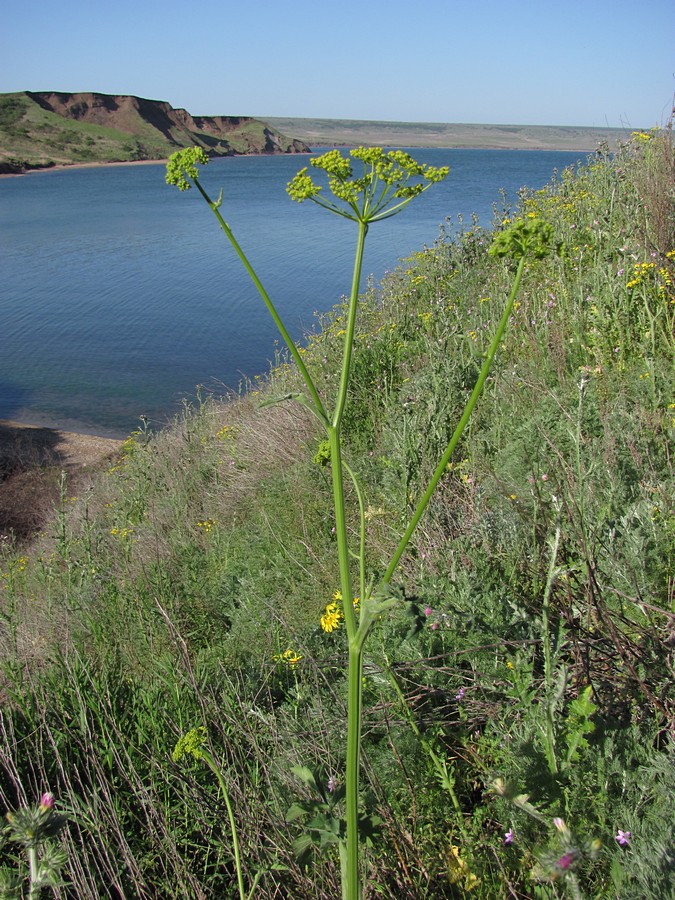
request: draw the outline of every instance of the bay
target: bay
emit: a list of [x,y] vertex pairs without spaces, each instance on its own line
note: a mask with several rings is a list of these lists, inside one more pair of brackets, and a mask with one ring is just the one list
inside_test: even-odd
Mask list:
[[[265,371],[275,354],[277,333],[257,293],[196,190],[182,194],[164,183],[164,164],[63,169],[0,180],[0,418],[110,436],[124,436],[139,425],[140,415],[159,428],[196,396],[198,385],[220,394]],[[350,288],[356,226],[309,203],[292,203],[284,186],[308,160],[303,155],[214,159],[203,172],[202,182],[215,197],[223,187],[223,212],[296,340],[313,327],[315,313],[329,310]],[[474,213],[485,227],[492,225],[494,204],[514,203],[521,187],[540,188],[558,171],[581,160],[584,154],[552,151],[415,150],[415,157],[432,165],[450,165],[450,177],[415,201],[402,214],[370,227],[363,269],[377,280],[414,251],[433,244],[443,223],[451,230],[470,223]]]

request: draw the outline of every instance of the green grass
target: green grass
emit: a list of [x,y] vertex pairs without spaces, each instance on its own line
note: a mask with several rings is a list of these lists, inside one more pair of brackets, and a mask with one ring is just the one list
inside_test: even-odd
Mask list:
[[[532,213],[552,223],[558,247],[556,258],[533,263],[483,399],[399,572],[404,611],[379,623],[366,659],[363,807],[381,820],[367,859],[371,897],[673,897],[672,633],[674,620],[673,339],[675,256],[674,150],[670,131],[636,137],[617,155],[597,154],[578,173],[566,172],[493,223]],[[317,799],[292,767],[307,766],[341,782],[346,695],[344,644],[319,628],[319,618],[338,586],[329,480],[314,460],[321,435],[310,414],[290,403],[260,410],[259,401],[298,389],[295,369],[283,362],[243,395],[225,402],[202,401],[162,434],[132,434],[118,461],[87,494],[63,505],[50,532],[19,552],[2,551],[3,714],[0,723],[0,793],[7,808],[35,800],[48,787],[73,817],[64,839],[76,897],[233,897],[236,883],[229,827],[216,780],[205,766],[172,762],[173,745],[192,727],[207,726],[210,752],[222,767],[237,820],[246,883],[261,872],[256,897],[335,898],[341,892],[337,853],[297,858],[293,843],[302,830],[285,816],[292,803]],[[442,238],[364,294],[346,423],[348,459],[365,486],[371,564],[377,573],[399,541],[411,504],[429,477],[470,391],[511,277],[501,262],[487,256],[492,230],[475,223],[456,240]],[[320,320],[302,355],[324,396],[335,392],[344,310],[338,307]],[[619,828],[633,835],[625,848],[614,839]],[[569,870],[555,865],[573,851]]]

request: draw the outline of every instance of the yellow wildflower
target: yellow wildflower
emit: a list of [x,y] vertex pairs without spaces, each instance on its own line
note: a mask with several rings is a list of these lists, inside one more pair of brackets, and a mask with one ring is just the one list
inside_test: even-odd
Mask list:
[[325,632],[330,633],[340,627],[341,622],[344,617],[342,611],[336,602],[332,602],[326,605],[324,614],[320,617],[320,623],[321,627]]
[[282,662],[288,665],[293,669],[303,657],[290,648],[288,648],[281,654],[274,656],[274,660]]

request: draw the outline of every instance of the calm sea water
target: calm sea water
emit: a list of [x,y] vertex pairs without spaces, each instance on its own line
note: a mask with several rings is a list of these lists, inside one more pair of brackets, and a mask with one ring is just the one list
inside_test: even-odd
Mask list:
[[[220,393],[265,370],[274,355],[276,332],[258,296],[196,190],[183,195],[164,184],[164,165],[149,165],[62,170],[0,180],[0,417],[100,434],[125,435],[139,424],[139,415],[147,415],[158,427],[177,413],[183,400],[194,398],[197,384]],[[216,159],[204,170],[203,183],[216,194],[224,187],[223,211],[296,339],[312,327],[315,312],[330,309],[349,290],[355,231],[354,224],[322,211],[312,203],[295,204],[285,194],[285,184],[308,161],[302,155]],[[582,159],[584,154],[535,151],[415,150],[416,157],[434,165],[450,165],[452,174],[397,216],[370,228],[364,270],[378,279],[404,257],[436,240],[441,225],[448,217],[455,228],[461,214],[469,224],[473,213],[488,227],[502,190],[514,202],[520,187],[540,188],[558,171]]]

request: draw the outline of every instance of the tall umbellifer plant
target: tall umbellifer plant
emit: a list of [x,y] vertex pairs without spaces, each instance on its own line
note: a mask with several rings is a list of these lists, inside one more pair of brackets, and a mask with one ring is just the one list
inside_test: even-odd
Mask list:
[[[351,557],[358,559],[359,609],[345,601],[343,610],[348,651],[348,710],[345,799],[346,805],[346,828],[340,842],[342,865],[343,897],[354,900],[363,896],[359,868],[359,795],[362,705],[363,648],[376,620],[401,601],[391,581],[408,544],[448,464],[481,393],[509,319],[520,286],[526,257],[544,257],[551,242],[551,226],[537,220],[521,221],[496,237],[489,252],[517,260],[512,290],[483,363],[477,382],[449,443],[398,544],[384,575],[375,583],[366,583],[365,519],[361,491],[352,469],[344,462],[341,430],[348,396],[365,240],[371,225],[401,212],[412,200],[448,175],[447,167],[438,168],[418,163],[406,152],[359,147],[345,157],[336,149],[311,160],[312,167],[324,171],[330,194],[313,180],[306,167],[286,187],[290,197],[299,202],[310,200],[330,212],[353,221],[357,228],[355,259],[337,398],[330,405],[319,393],[303,359],[270,298],[221,213],[222,195],[213,201],[199,180],[198,165],[209,162],[203,150],[194,148],[174,153],[168,162],[166,181],[184,191],[196,185],[253,281],[299,369],[308,391],[293,398],[310,408],[325,429],[332,479],[337,546],[342,598],[353,598]],[[360,534],[357,548],[352,552],[348,542],[344,482],[345,474],[353,482],[360,505]]]

